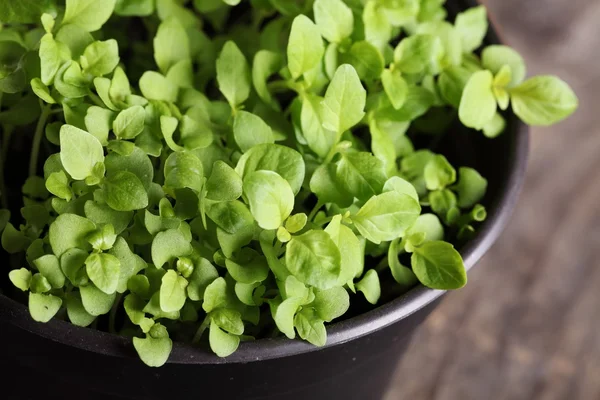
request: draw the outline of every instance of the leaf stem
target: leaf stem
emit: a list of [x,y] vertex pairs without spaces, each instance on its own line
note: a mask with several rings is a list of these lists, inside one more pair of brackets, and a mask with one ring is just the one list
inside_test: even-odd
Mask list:
[[[10,136],[7,129],[6,132],[3,128],[3,134],[2,147],[0,155],[0,199],[2,208],[7,209],[8,207],[8,203],[6,195],[6,190],[4,176],[4,166],[5,158],[7,153],[8,143]],[[1,112],[3,96],[4,92],[0,92],[0,112]]]
[[44,133],[44,129],[52,108],[48,105],[46,106],[42,106],[42,112],[38,120],[33,140],[30,160],[29,167],[29,176],[31,177],[36,175],[37,171],[39,152],[41,143]]
[[119,307],[120,304],[123,297],[123,293],[120,293],[115,300],[109,314],[109,332],[112,333],[116,333],[115,324],[116,326],[116,315],[118,311]]
[[311,211],[309,214],[308,219],[308,221],[313,221],[314,218],[318,212],[324,205],[324,203],[323,203],[319,200],[315,206]]
[[192,340],[192,343],[195,344],[199,342],[203,334],[208,327],[210,323],[210,317],[208,314],[195,334]]

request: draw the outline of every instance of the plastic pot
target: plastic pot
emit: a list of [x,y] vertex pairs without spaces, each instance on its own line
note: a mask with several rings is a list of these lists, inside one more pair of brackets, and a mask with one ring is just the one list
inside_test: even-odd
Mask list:
[[[398,361],[402,356],[414,331],[437,305],[443,292],[419,286],[404,295],[376,308],[328,327],[328,344],[321,349],[297,340],[267,339],[244,343],[235,354],[223,360],[204,349],[176,343],[168,365],[158,369],[151,369],[140,362],[129,339],[90,329],[82,328],[57,320],[43,325],[32,321],[26,307],[0,294],[0,361],[2,386],[0,397],[8,400],[68,397],[87,399],[197,399],[217,397],[221,399],[284,399],[289,400],[312,399],[378,399],[383,396]],[[471,268],[495,241],[505,225],[515,204],[524,175],[528,150],[528,131],[513,115],[507,115],[508,129],[500,138],[490,140],[473,132],[456,129],[445,136],[438,148],[459,164],[477,167],[489,181],[488,195],[484,202],[488,208],[489,219],[478,229],[477,236],[461,249],[467,268]],[[450,1],[448,7],[452,13],[474,5],[469,1]],[[497,37],[493,33],[488,36],[488,43],[498,43]]]

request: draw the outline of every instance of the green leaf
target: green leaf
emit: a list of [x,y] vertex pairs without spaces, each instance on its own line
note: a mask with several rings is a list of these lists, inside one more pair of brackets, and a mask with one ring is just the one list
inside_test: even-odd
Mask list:
[[88,252],[77,248],[72,248],[63,253],[60,259],[60,263],[61,269],[65,275],[73,285],[79,287],[88,283],[89,280],[85,270],[85,262],[88,256]]
[[104,184],[105,198],[108,205],[113,209],[117,211],[130,211],[142,209],[148,206],[148,195],[142,183],[136,175],[127,171],[122,171],[104,180]]
[[62,24],[56,35],[56,40],[61,43],[63,43],[71,50],[71,59],[77,60],[84,52],[87,47],[94,42],[93,36],[88,32],[79,26],[74,24]]
[[383,193],[393,191],[410,196],[418,202],[419,201],[419,197],[415,188],[411,183],[397,176],[394,176],[387,180],[384,185],[383,189]]
[[381,289],[379,277],[375,270],[372,269],[367,271],[361,281],[356,284],[356,289],[364,295],[368,302],[375,305],[378,302],[381,295]]
[[66,9],[63,24],[71,23],[80,27],[89,32],[93,32],[99,30],[110,17],[114,9],[117,0],[106,0],[102,2],[99,2],[95,0],[66,0]]
[[378,244],[382,242],[393,240],[404,235],[406,231],[416,220],[421,210],[420,205],[413,198],[406,194],[402,194],[395,191],[391,191],[372,197],[359,211],[352,219],[357,229],[365,238],[374,243]]
[[365,39],[375,46],[381,51],[387,46],[392,36],[392,27],[384,9],[376,2],[367,2],[364,7],[362,18],[365,30]]
[[456,181],[456,171],[444,156],[440,155],[436,155],[426,164],[424,172],[424,176],[427,189],[431,191],[444,189],[445,187],[450,185]]
[[492,45],[487,47],[482,51],[481,60],[483,67],[491,71],[495,75],[507,64],[510,68],[512,77],[508,87],[513,87],[522,83],[526,76],[526,65],[524,60],[520,54],[510,47],[501,45]]
[[115,8],[115,14],[122,16],[148,16],[154,13],[155,5],[155,0],[117,0]]
[[318,291],[315,294],[315,298],[312,304],[312,306],[315,310],[318,317],[326,322],[330,322],[346,313],[350,305],[350,299],[346,290],[342,287],[335,287],[328,290]]
[[393,107],[397,110],[401,108],[406,101],[408,94],[408,84],[397,70],[391,71],[389,69],[385,69],[381,76],[382,83],[385,91]]
[[170,229],[159,233],[154,238],[152,242],[151,254],[153,263],[157,268],[161,268],[167,262],[175,258],[188,255],[193,251],[189,239],[188,241],[182,232],[177,229]]
[[209,342],[212,350],[217,356],[222,357],[227,357],[236,351],[238,347],[240,342],[240,338],[238,336],[230,334],[222,330],[214,323],[210,324],[209,338]]
[[210,219],[220,228],[230,234],[234,234],[241,230],[243,230],[249,226],[253,226],[254,220],[251,213],[246,206],[241,201],[234,201],[220,202],[209,206],[206,210],[206,212]]
[[302,282],[320,289],[328,289],[334,287],[338,282],[341,270],[341,257],[339,249],[331,238],[326,232],[318,230],[311,230],[299,236],[293,237],[291,241],[287,244],[287,250],[285,254],[286,267],[292,274]]
[[220,277],[209,284],[206,288],[204,292],[204,301],[202,307],[206,313],[210,313],[210,312],[223,306],[227,303],[227,284],[224,278]]
[[[240,283],[251,284],[266,280],[270,271],[265,258],[252,251],[248,251],[237,257],[239,260],[235,261],[227,259],[225,263],[228,271],[235,281]],[[242,253],[248,249],[242,249],[241,252]]]
[[82,180],[91,175],[94,167],[98,163],[104,161],[104,153],[102,145],[98,139],[89,133],[70,125],[62,125],[60,132],[61,153],[60,153],[62,165],[72,178],[78,180]]
[[240,110],[235,116],[233,127],[233,131],[236,142],[242,151],[245,152],[251,148],[259,144],[270,143],[274,143],[274,137],[271,127],[264,122],[261,118],[254,114]]
[[455,23],[456,30],[461,37],[463,51],[466,53],[471,53],[481,46],[487,33],[488,29],[487,11],[485,6],[477,6],[469,9],[457,15]]
[[61,64],[61,54],[57,43],[54,39],[52,34],[47,34],[42,37],[40,43],[39,54],[41,62],[41,81],[46,85],[52,84],[55,76]]
[[442,60],[444,53],[442,42],[438,37],[427,34],[419,34],[403,39],[396,48],[394,52],[394,64],[402,73],[413,74],[425,73],[431,75],[436,75],[440,72]]
[[115,242],[117,238],[113,226],[109,224],[103,226],[87,237],[89,242],[95,250],[100,251],[105,251],[111,249]]
[[233,41],[227,41],[217,60],[217,81],[221,92],[228,101],[232,109],[236,109],[237,106],[245,102],[249,96],[251,87],[250,68],[244,55]]
[[323,126],[327,129],[336,132],[340,135],[360,122],[365,114],[364,112],[366,101],[366,92],[362,85],[355,69],[351,65],[345,64],[338,68],[326,92],[321,111]]
[[98,41],[94,42],[87,47],[80,59],[81,66],[83,67],[83,72],[96,76],[103,76],[112,72],[120,62],[118,44],[116,40],[111,39],[106,41]]
[[248,200],[252,214],[261,228],[266,229],[276,229],[283,224],[293,209],[294,203],[294,195],[288,182],[275,172],[269,171],[256,171],[244,178],[243,189],[245,195]]
[[146,261],[139,256],[133,253],[124,237],[118,237],[113,247],[110,249],[109,254],[116,257],[120,263],[120,269],[119,280],[116,291],[120,293],[124,293],[127,290],[130,279],[147,267]]
[[50,225],[49,232],[49,241],[54,254],[59,257],[67,250],[73,248],[78,248],[84,250],[89,250],[90,246],[87,240],[87,236],[97,228],[94,223],[87,219],[74,214],[65,213],[58,216],[54,222]]
[[330,42],[339,43],[351,35],[354,28],[354,19],[352,11],[342,0],[316,0],[313,6],[316,24],[322,35],[326,39]]
[[310,182],[310,189],[318,198],[320,202],[325,204],[330,203],[334,203],[341,207],[349,207],[353,202],[354,196],[347,191],[343,182],[337,178],[337,166],[334,164],[325,164],[318,167],[312,176]]
[[438,83],[441,95],[449,104],[458,109],[460,105],[464,90],[473,73],[467,69],[463,67],[452,66],[444,70],[441,74],[438,80]]
[[324,230],[331,238],[340,251],[341,259],[341,270],[338,282],[339,285],[344,285],[351,281],[363,271],[364,265],[364,242],[360,241],[351,229],[341,223],[342,219],[342,215],[336,215]]
[[416,221],[410,228],[407,232],[407,237],[417,234],[424,234],[426,242],[433,241],[444,240],[444,229],[439,219],[436,215],[432,214],[423,214],[418,217]]
[[164,167],[165,185],[172,188],[189,188],[201,192],[203,185],[203,167],[202,163],[194,153],[190,152],[174,152],[167,159]]
[[417,278],[411,269],[404,266],[400,263],[398,257],[399,250],[398,246],[400,241],[401,240],[397,239],[390,243],[388,251],[388,263],[393,277],[396,282],[403,288],[407,290],[415,286],[418,282]]
[[307,221],[307,215],[303,213],[299,213],[301,214],[296,214],[290,217],[286,220],[285,227],[290,233],[296,233],[303,229],[306,225]]
[[296,328],[300,337],[305,340],[316,346],[324,346],[327,340],[327,336],[325,327],[323,321],[316,316],[314,311],[310,309],[304,309],[297,313],[294,319],[294,325]]
[[444,51],[444,56],[442,62],[443,66],[456,66],[461,64],[463,57],[462,41],[460,35],[453,25],[446,21],[436,21],[419,24],[416,34],[426,34],[438,37],[442,43]]
[[116,298],[116,293],[110,294],[105,293],[92,284],[80,287],[82,303],[86,311],[91,315],[98,316],[106,314],[110,311]]
[[131,154],[126,156],[115,153],[108,154],[106,157],[105,162],[107,173],[107,177],[112,177],[118,174],[122,171],[125,171],[133,173],[143,185],[146,191],[150,192],[154,176],[154,167],[148,156],[141,149],[136,147]]
[[153,42],[154,48],[154,57],[156,62],[163,74],[166,74],[170,68],[179,62],[190,58],[190,48],[188,36],[184,27],[178,19],[174,17],[170,17],[162,22],[159,26],[158,30]]
[[117,235],[123,232],[128,226],[133,216],[133,212],[126,212],[116,211],[105,204],[92,201],[86,201],[84,208],[86,218],[98,225],[111,224],[114,228],[114,230]]
[[98,289],[109,295],[115,293],[119,282],[120,268],[120,261],[115,256],[105,253],[92,253],[86,260],[86,271],[89,277]]
[[503,118],[501,114],[497,112],[492,120],[487,124],[483,128],[483,132],[486,137],[490,138],[494,138],[498,136],[503,133],[505,129],[507,124],[505,119]]
[[118,66],[114,71],[109,91],[109,95],[111,99],[118,103],[127,101],[127,97],[131,95],[131,89],[129,80],[122,68]]
[[2,15],[2,22],[7,23],[23,23],[27,24],[38,23],[40,18],[43,13],[50,12],[53,8],[53,2],[50,0],[24,0],[20,1],[2,0],[0,3],[0,15]]
[[48,281],[44,276],[39,273],[37,273],[33,275],[30,285],[30,289],[31,293],[45,293],[49,292],[52,288],[51,284]]
[[187,296],[193,301],[199,301],[203,299],[206,288],[219,277],[219,275],[215,267],[207,260],[203,258],[200,258],[194,262],[194,270],[192,274],[189,278],[189,284],[187,287]]
[[303,304],[303,299],[292,297],[278,303],[275,301],[270,301],[271,313],[278,329],[290,339],[295,339],[294,322],[294,318],[299,308]]
[[210,314],[211,322],[219,327],[223,330],[231,334],[235,335],[239,335],[243,334],[244,330],[244,326],[241,314],[237,311],[230,309],[226,309],[224,308],[216,310]]
[[240,158],[236,167],[236,172],[245,180],[247,176],[251,174],[255,171],[264,170],[275,172],[288,181],[295,195],[299,192],[305,176],[305,164],[301,154],[289,147],[273,144],[261,144],[254,147],[248,151]]
[[308,93],[303,97],[300,118],[300,122],[303,135],[310,149],[322,158],[325,158],[331,149],[335,145],[336,139],[336,133],[328,130],[324,128],[320,113],[321,104],[323,97]]
[[578,107],[579,101],[576,95],[567,83],[554,76],[543,75],[532,78],[526,81],[520,85],[510,90],[513,111],[522,120],[529,125],[538,126],[548,126],[559,122],[570,116]]
[[304,74],[317,66],[321,61],[325,51],[322,37],[317,27],[309,18],[304,15],[298,15],[293,21],[288,43],[287,50],[288,67],[293,79],[297,79]]
[[32,278],[32,272],[25,268],[22,268],[17,270],[17,269],[10,271],[9,278],[13,285],[24,292],[29,290],[30,285]]
[[132,107],[120,112],[113,123],[113,130],[118,139],[132,139],[139,135],[144,130],[145,112],[143,107],[139,106],[134,106]]
[[168,312],[175,312],[181,310],[186,300],[186,288],[188,285],[188,281],[183,277],[177,274],[177,272],[173,270],[169,270],[162,278],[162,284],[160,290],[160,306],[163,311]]
[[163,338],[154,338],[147,334],[147,337],[143,339],[135,337],[133,339],[134,348],[142,361],[149,367],[161,367],[166,363],[170,355],[173,345],[172,341],[168,336]]
[[80,293],[76,292],[72,292],[67,295],[66,299],[66,303],[67,313],[69,319],[73,324],[77,326],[86,327],[92,324],[97,317],[88,313],[85,309],[82,302]]
[[214,163],[211,174],[206,183],[207,198],[216,201],[230,201],[238,199],[242,194],[242,180],[235,170],[226,163],[220,160],[219,160]]
[[61,270],[58,258],[54,255],[45,255],[33,261],[35,266],[42,275],[47,279],[54,289],[58,289],[63,287],[65,283],[65,276]]
[[31,316],[35,321],[45,323],[49,322],[56,314],[59,310],[62,304],[62,299],[54,295],[35,293],[29,293],[29,301],[28,305]]
[[379,79],[384,69],[384,60],[379,50],[370,43],[366,41],[360,41],[353,44],[349,52],[346,57],[348,61],[355,69],[361,79],[367,81],[375,81]]
[[280,54],[266,50],[261,50],[256,53],[253,61],[252,72],[252,81],[255,89],[260,99],[277,111],[281,110],[280,109],[279,103],[274,99],[269,90],[267,84],[269,77],[280,70],[284,66],[283,58]]
[[177,100],[179,89],[178,87],[164,76],[157,72],[151,71],[147,71],[141,76],[139,83],[139,87],[144,97],[149,100],[160,100],[173,103]]
[[491,72],[487,71],[481,71],[473,74],[464,89],[459,109],[459,116],[461,121],[465,126],[479,130],[483,129],[484,126],[493,119],[497,109],[497,104],[492,90],[493,76]]
[[488,183],[486,179],[481,176],[477,171],[471,168],[461,167],[459,170],[459,176],[458,181],[454,189],[458,196],[458,206],[462,208],[469,208],[480,202],[486,192]]
[[30,244],[30,240],[26,236],[24,232],[15,228],[12,223],[8,222],[5,227],[2,233],[1,242],[2,246],[7,253],[12,254],[24,251]]
[[365,152],[349,152],[344,154],[340,161],[337,163],[336,178],[344,188],[344,190],[353,196],[362,200],[368,200],[373,196],[380,193],[386,180],[386,176],[384,164],[381,160],[369,153]]
[[87,111],[84,121],[87,131],[98,139],[102,145],[106,145],[108,141],[109,132],[112,126],[115,115],[112,111],[96,106],[91,106]]
[[55,104],[56,100],[52,97],[47,86],[42,82],[40,78],[33,78],[30,83],[32,89],[37,96],[44,101],[49,104]]
[[457,289],[463,287],[467,282],[467,277],[465,268],[461,257],[451,244],[439,241],[426,242],[421,246],[416,248],[412,256],[411,261],[413,270],[421,283],[430,288],[444,290]]

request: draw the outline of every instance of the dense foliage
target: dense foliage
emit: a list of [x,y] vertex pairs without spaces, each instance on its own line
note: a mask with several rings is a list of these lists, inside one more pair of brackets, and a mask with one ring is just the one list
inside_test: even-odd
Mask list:
[[506,124],[502,112],[510,107],[526,124],[547,125],[563,120],[577,108],[577,98],[565,83],[550,75],[526,79],[524,60],[507,46],[481,47],[488,28],[485,7],[463,11],[453,23],[447,21],[444,0],[71,0],[0,0],[0,84],[3,168],[13,138],[32,134],[29,176],[24,185],[20,216],[7,210],[20,210],[3,196],[5,209],[0,212],[3,248],[13,255],[9,280],[28,295],[30,314],[37,321],[46,322],[56,316],[80,326],[95,325],[133,338],[133,344],[144,363],[158,367],[168,360],[173,338],[197,342],[207,337],[212,350],[223,358],[237,350],[240,341],[277,335],[302,338],[320,347],[326,343],[325,324],[345,314],[356,295],[375,305],[381,296],[380,274],[388,270],[404,292],[418,283],[443,290],[461,288],[468,281],[461,257],[450,242],[468,239],[487,214],[481,203],[488,181],[468,165],[457,169],[432,148],[414,148],[418,137],[440,138],[457,120],[491,138],[501,134]]

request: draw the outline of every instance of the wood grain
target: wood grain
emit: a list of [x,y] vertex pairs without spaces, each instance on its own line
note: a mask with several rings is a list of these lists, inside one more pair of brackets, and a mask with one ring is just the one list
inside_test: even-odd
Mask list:
[[386,400],[463,400],[502,399],[519,400],[600,399],[600,105],[597,100],[600,88],[600,4],[597,0],[485,0],[506,41],[525,56],[531,74],[556,73],[574,87],[582,106],[572,118],[556,126],[533,131],[531,157],[525,189],[509,226],[497,243],[470,275],[470,282],[465,289],[450,294],[416,334],[406,355],[400,362]]

